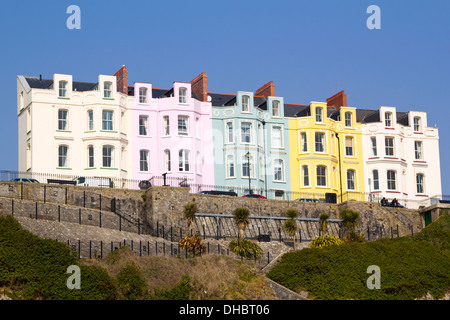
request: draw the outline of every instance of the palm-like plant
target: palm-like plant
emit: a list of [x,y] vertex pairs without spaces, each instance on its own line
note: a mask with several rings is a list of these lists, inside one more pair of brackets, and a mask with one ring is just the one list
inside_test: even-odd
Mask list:
[[285,221],[283,227],[290,236],[292,237],[294,246],[294,250],[296,250],[296,242],[295,235],[298,229],[297,223],[296,223],[295,219],[298,215],[297,211],[291,208],[287,210],[285,214],[289,219]]
[[249,215],[249,211],[247,208],[241,207],[237,207],[233,212],[233,218],[236,225],[238,229],[238,235],[239,239],[244,239],[245,235],[245,229],[249,223],[249,218],[248,220]]
[[188,202],[184,207],[184,218],[185,218],[187,223],[187,227],[190,228],[191,232],[191,236],[193,233],[193,228],[195,217],[196,212],[197,214],[197,207],[195,203]]
[[345,208],[345,209],[341,211],[341,217],[342,221],[341,224],[343,225],[347,232],[355,232],[355,228],[358,224],[357,220],[359,216],[359,215],[358,211]]
[[329,215],[326,213],[324,212],[320,214],[319,219],[319,223],[322,234],[323,235],[325,235],[327,232],[327,228]]

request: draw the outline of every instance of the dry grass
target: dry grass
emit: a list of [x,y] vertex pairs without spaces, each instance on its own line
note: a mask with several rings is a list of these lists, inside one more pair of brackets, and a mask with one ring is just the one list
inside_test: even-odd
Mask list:
[[190,276],[193,289],[190,298],[203,300],[208,299],[241,299],[248,300],[263,299],[267,300],[276,299],[271,289],[261,275],[256,274],[255,270],[249,265],[238,261],[228,256],[212,255],[206,254],[199,258],[191,259],[164,257],[139,257],[128,248],[122,248],[102,259],[86,259],[82,262],[88,265],[96,265],[105,269],[112,277],[116,277],[120,270],[128,264],[133,264],[137,266],[146,280],[147,287],[150,293],[154,292],[156,288],[170,289],[182,280],[183,276]]

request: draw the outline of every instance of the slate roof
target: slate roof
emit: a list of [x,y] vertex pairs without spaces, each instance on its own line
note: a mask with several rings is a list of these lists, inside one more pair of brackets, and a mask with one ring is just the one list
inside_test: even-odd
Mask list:
[[[49,79],[40,79],[36,77],[25,76],[24,78],[25,78],[30,88],[45,89],[51,89],[53,86],[53,80]],[[97,87],[98,83],[81,82],[73,81],[72,84],[72,90],[75,91],[90,91]]]

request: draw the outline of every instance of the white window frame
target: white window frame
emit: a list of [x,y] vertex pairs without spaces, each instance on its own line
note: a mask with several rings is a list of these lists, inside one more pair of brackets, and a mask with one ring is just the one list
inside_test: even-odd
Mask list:
[[[425,194],[425,174],[421,172],[417,173],[416,174],[415,180],[416,188],[416,194]],[[421,181],[418,181],[418,178],[421,177]],[[419,186],[422,189],[420,190],[419,191]]]
[[[374,190],[380,190],[379,172],[379,170],[377,169],[373,169],[372,172],[373,186]],[[376,172],[376,176],[375,174]]]
[[88,110],[87,113],[87,130],[89,131],[93,131],[94,129],[94,114],[93,110]]
[[[394,170],[388,170],[386,171],[387,185],[387,190],[392,191],[396,191],[397,189],[397,172]],[[393,178],[394,178],[393,180],[391,175],[390,177],[390,173],[392,174],[393,172]],[[392,183],[394,184],[394,188],[392,188]]]
[[[139,131],[139,136],[147,136],[149,135],[148,120],[149,117],[146,115],[139,115],[139,127],[138,125]],[[142,129],[146,132],[142,132],[141,130]]]
[[249,114],[250,110],[249,111],[250,96],[248,95],[243,95],[241,96],[242,112],[248,112]]
[[179,93],[179,103],[184,104],[188,103],[187,102],[187,88],[183,87],[181,87],[178,89]]
[[424,155],[423,148],[423,141],[414,140],[414,159],[417,160],[423,160],[423,153]]
[[[189,136],[189,116],[182,115],[178,115],[178,127],[177,125],[178,131],[178,135],[181,136]],[[180,126],[180,121],[184,121],[184,125]],[[179,129],[182,128],[182,130]]]
[[[69,147],[70,146],[62,144],[64,145],[59,145],[57,151],[58,149],[58,168],[68,168],[69,166]],[[64,150],[66,151],[64,152],[60,152]]]
[[[317,153],[322,153],[320,154],[326,153],[326,140],[325,142],[326,137],[326,133],[324,132],[319,131],[315,131],[314,134],[314,152]],[[317,134],[319,134],[322,136],[322,140],[320,144],[319,142],[319,146],[321,144],[323,150],[321,151],[317,151],[318,142],[317,141]]]
[[[226,177],[229,178],[235,178],[236,176],[236,170],[235,159],[234,154],[228,154],[226,157]],[[231,169],[233,170],[232,175],[230,173]]]
[[254,158],[252,154],[250,154],[250,157],[248,161],[247,157],[246,154],[242,155],[241,173],[241,177],[247,179],[250,177],[247,175],[244,175],[244,167],[248,167],[248,162],[250,166],[249,167],[250,173],[249,171],[250,176],[251,179],[256,177],[255,171],[256,167],[255,168]]
[[392,128],[392,112],[385,112],[385,127],[390,128]]
[[104,91],[104,98],[109,99],[113,98],[112,97],[112,82],[108,81],[105,81],[103,85]]
[[164,167],[166,172],[171,172],[171,153],[169,149],[165,149],[167,150],[164,150]]
[[[280,149],[284,148],[283,133],[283,126],[281,125],[271,125],[271,148]],[[279,135],[280,133],[279,140],[279,144],[275,145],[275,141],[274,136],[275,138],[274,132],[277,130],[279,130]]]
[[[249,121],[240,121],[240,139],[242,144],[253,144],[253,122]],[[244,135],[243,136],[243,131],[242,131],[244,123],[245,124],[249,124],[249,133],[248,131],[249,142],[245,142],[243,139]]]
[[232,121],[226,121],[225,124],[225,137],[226,143],[234,143],[234,121],[230,120]]
[[[300,138],[300,145],[299,147],[300,153],[308,153],[308,138],[307,140],[308,135],[306,131],[301,131],[303,132],[299,132]],[[305,147],[307,148],[304,148]]]
[[[300,166],[301,174],[301,183],[302,187],[309,187],[311,186],[310,175],[309,165],[307,164],[303,164]],[[305,176],[307,179],[308,184],[305,184]],[[306,176],[305,173],[305,167],[306,169]]]
[[272,103],[272,116],[275,117],[280,117],[280,101],[277,100],[273,100]]
[[[93,145],[88,145],[87,150],[88,159],[87,167],[90,168],[94,168],[95,166],[95,149]],[[91,153],[92,150],[92,155]]]
[[167,114],[166,116],[163,116],[163,136],[170,136],[170,118]]
[[179,153],[179,164],[178,171],[181,172],[190,172],[190,150],[186,149],[180,149],[178,155]]
[[[69,111],[66,109],[58,109],[58,130],[63,131],[68,131],[68,117]],[[61,117],[64,113],[65,115],[65,117]]]
[[[421,117],[420,117],[417,116],[413,118],[413,128],[414,132],[422,132]],[[416,122],[417,119],[417,124]]]
[[[328,166],[327,166],[323,164],[317,164],[315,169],[316,179],[316,186],[320,188],[327,188],[328,186]],[[323,185],[319,184],[319,176],[318,171],[319,167],[321,167],[325,168],[324,179],[325,177],[325,185]],[[322,176],[322,175],[323,174],[319,175]]]
[[148,99],[147,98],[148,94],[147,96],[148,89],[144,87],[140,87],[139,90],[139,103],[142,104],[147,104]]
[[62,98],[66,98],[67,96],[67,87],[68,83],[67,81],[61,80],[58,85],[59,86],[58,97]]
[[[285,181],[284,176],[284,171],[285,173],[284,166],[284,160],[282,159],[274,159],[273,162],[273,181],[278,182],[283,182]],[[280,176],[278,180],[277,178],[277,174],[278,175]]]
[[[394,137],[385,137],[385,155],[388,156],[395,156],[395,141]],[[392,141],[392,145],[388,145],[388,142],[389,140]],[[388,150],[392,150],[392,154],[389,154]]]
[[[323,107],[320,107],[316,106],[315,109],[315,117],[316,123],[323,123]],[[320,112],[317,111],[321,110],[320,111]]]
[[371,153],[373,157],[376,157],[378,155],[377,150],[377,138],[375,136],[371,136],[373,137],[370,137],[371,147]]
[[[355,148],[355,137],[350,135],[346,135],[344,136],[344,140],[345,156],[348,157],[356,157]],[[351,139],[351,149],[347,149],[346,143],[347,139]],[[351,154],[348,154],[348,150],[352,151],[351,152]]]
[[[105,131],[113,131],[114,129],[114,111],[112,110],[102,110],[102,130]],[[105,115],[107,115],[109,114],[111,115],[111,119],[107,119],[107,116],[105,119]],[[109,123],[111,127],[109,130],[108,125]]]
[[[347,190],[353,191],[357,190],[356,185],[356,170],[351,168],[348,168],[346,171],[346,176]],[[349,175],[350,171],[353,175],[352,179],[350,179]],[[350,188],[350,184],[352,183],[353,184],[353,188]]]
[[[114,168],[114,157],[115,147],[112,145],[103,145],[102,148],[102,167],[105,168]],[[105,156],[105,151],[107,150],[110,149],[110,154],[108,155],[107,153]],[[104,164],[106,159],[106,164],[108,164],[108,159],[109,157],[109,166]]]
[[[352,112],[348,112],[348,111],[344,113],[344,119],[345,127],[350,128],[352,128],[352,121],[353,115],[352,117]],[[349,118],[346,117],[349,116]]]
[[140,149],[142,150],[139,150],[139,171],[142,172],[149,172],[149,150],[144,149]]

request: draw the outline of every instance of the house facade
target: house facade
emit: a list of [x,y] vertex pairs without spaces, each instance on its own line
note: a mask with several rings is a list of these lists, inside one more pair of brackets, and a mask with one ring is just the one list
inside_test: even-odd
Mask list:
[[212,102],[213,114],[212,118],[214,148],[215,184],[220,188],[235,192],[239,195],[256,194],[273,199],[291,199],[290,186],[288,145],[288,123],[284,115],[284,98],[275,96],[273,83],[269,82],[255,92],[239,91],[235,94],[208,93],[208,98]]
[[439,134],[437,128],[428,126],[426,112],[415,111],[403,112],[398,112],[395,107],[381,107],[377,110],[358,110],[358,119],[361,123],[363,132],[365,182],[366,188],[372,197],[378,200],[384,197],[390,201],[396,198],[400,203],[408,208],[416,208],[429,205],[429,198],[441,194],[441,183],[439,149]]
[[127,105],[129,97],[117,90],[116,76],[98,75],[98,83],[75,82],[71,75],[55,74],[52,79],[45,79],[33,77],[17,76],[18,147],[19,171],[26,172],[60,174],[74,176],[88,176],[109,177],[117,179],[126,179],[130,164],[128,157],[129,139],[127,131],[130,127]]
[[131,127],[130,133],[133,141],[132,154],[132,178],[138,180],[147,180],[154,176],[161,176],[165,174],[167,178],[174,180],[185,181],[190,184],[214,185],[214,172],[212,134],[212,108],[210,102],[202,102],[192,96],[191,83],[174,82],[171,89],[154,89],[151,83],[135,83],[130,93],[132,98],[130,103]]
[[289,136],[291,189],[298,193],[298,198],[307,201],[311,199],[331,201],[341,203],[348,200],[363,200],[365,191],[364,179],[362,127],[356,120],[356,109],[344,105],[332,106],[325,102],[311,102],[310,105],[299,108],[298,112],[289,118]]

